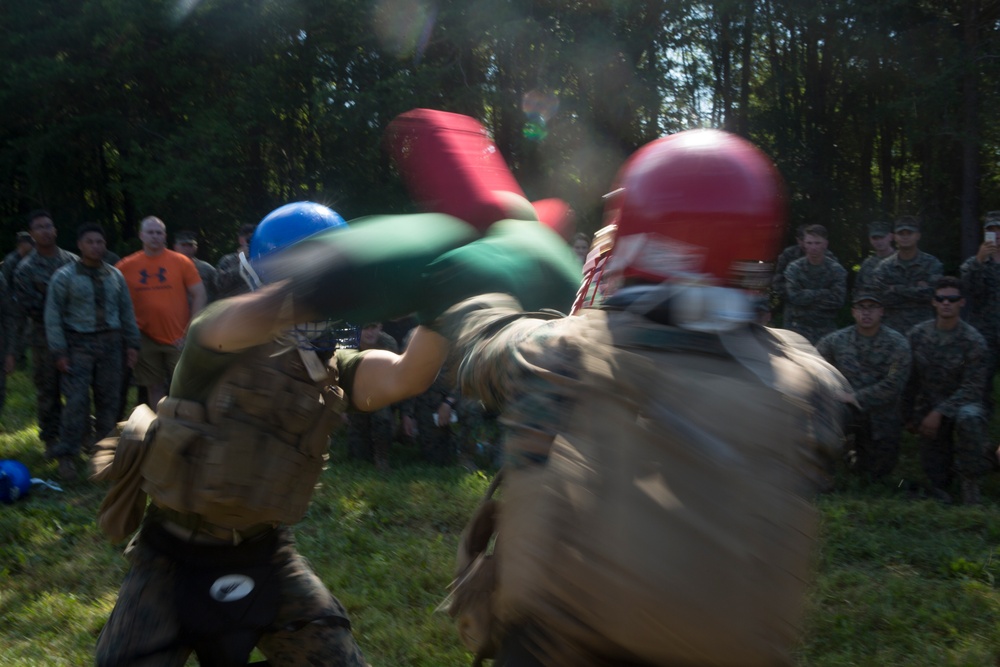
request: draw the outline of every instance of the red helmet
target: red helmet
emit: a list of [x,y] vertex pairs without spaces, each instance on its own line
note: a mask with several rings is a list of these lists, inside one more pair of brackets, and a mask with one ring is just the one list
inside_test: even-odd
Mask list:
[[769,157],[741,137],[717,130],[691,130],[656,140],[637,150],[622,167],[605,209],[606,222],[617,226],[614,245],[603,276],[655,281],[687,278],[704,284],[755,289],[766,287],[783,236],[786,211],[784,182]]

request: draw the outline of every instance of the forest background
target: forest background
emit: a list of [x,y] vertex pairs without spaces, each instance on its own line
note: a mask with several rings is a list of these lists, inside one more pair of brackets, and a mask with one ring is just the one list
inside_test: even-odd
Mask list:
[[1000,0],[443,0],[12,0],[0,5],[0,249],[6,250],[31,209],[48,208],[62,231],[61,244],[72,249],[72,229],[81,222],[95,220],[108,227],[110,247],[122,253],[138,248],[134,224],[144,215],[158,215],[171,230],[196,229],[208,260],[232,249],[236,229],[288,201],[310,199],[329,204],[348,219],[367,214],[411,211],[412,207],[382,145],[382,132],[394,116],[417,106],[466,113],[483,121],[530,199],[559,196],[574,206],[580,230],[593,232],[601,225],[600,204],[625,156],[648,140],[691,127],[720,127],[748,137],[773,157],[790,185],[792,224],[821,223],[831,230],[831,248],[848,267],[865,256],[867,223],[912,213],[924,219],[923,245],[953,270],[981,241],[981,216],[1000,203]]

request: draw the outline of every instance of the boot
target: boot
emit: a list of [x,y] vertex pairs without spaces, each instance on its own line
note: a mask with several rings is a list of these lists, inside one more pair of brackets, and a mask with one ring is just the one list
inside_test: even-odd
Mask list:
[[979,486],[976,480],[972,478],[966,478],[962,477],[960,481],[961,497],[962,503],[966,505],[978,505],[982,503]]

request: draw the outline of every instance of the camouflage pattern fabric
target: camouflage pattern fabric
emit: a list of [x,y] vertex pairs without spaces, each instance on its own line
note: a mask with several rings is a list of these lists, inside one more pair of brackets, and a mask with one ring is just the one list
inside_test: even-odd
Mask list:
[[[117,331],[87,334],[68,332],[65,336],[68,346],[69,371],[61,376],[60,390],[67,400],[61,411],[60,437],[58,444],[50,449],[50,454],[55,457],[79,455],[81,445],[89,446],[91,437],[94,443],[106,436],[114,427],[117,421],[123,371],[124,342],[121,333]],[[93,435],[90,431],[91,389],[93,393],[95,422]]]
[[776,261],[774,275],[770,289],[772,306],[773,310],[778,311],[784,307],[787,297],[785,272],[788,266],[793,262],[803,257],[805,253],[801,246],[795,244],[785,248],[779,255]]
[[[98,640],[96,662],[101,667],[123,666],[140,667],[182,667],[194,649],[181,641],[180,614],[186,611],[177,609],[177,566],[175,560],[158,552],[143,540],[141,532],[125,552],[132,565],[121,588],[118,601]],[[256,644],[272,665],[303,667],[318,665],[338,667],[365,667],[365,660],[351,633],[347,614],[343,606],[327,589],[296,552],[288,529],[280,529],[279,544],[272,557],[280,587],[280,594],[276,618]]]
[[994,378],[1000,366],[1000,265],[991,258],[980,264],[975,255],[963,262],[960,271],[962,291],[968,302],[968,321],[985,339],[989,352],[986,371],[986,381],[984,395],[984,404],[989,415],[993,414],[994,405],[992,389]]
[[873,254],[866,258],[862,263],[855,277],[853,289],[853,294],[861,294],[862,292],[873,293],[877,292],[875,280],[875,271],[884,258]]
[[239,252],[224,255],[216,265],[217,272],[215,281],[216,293],[216,298],[221,299],[249,292],[249,287],[240,272]]
[[[48,348],[44,330],[44,305],[49,282],[52,276],[61,266],[78,260],[77,255],[58,248],[54,257],[45,257],[33,251],[24,257],[15,270],[15,294],[22,311],[31,322],[34,333],[32,348],[33,378],[36,390],[36,403],[39,437],[47,446],[54,445],[59,436],[61,411],[60,377]],[[21,331],[14,330],[14,349],[19,345]]]
[[847,294],[846,284],[847,272],[839,263],[826,256],[820,265],[812,265],[807,258],[803,257],[791,263],[785,272],[787,303],[784,327],[805,336],[814,345],[819,339],[835,330],[837,312],[845,302]]
[[905,334],[911,327],[936,316],[931,303],[934,292],[933,285],[942,276],[943,270],[941,262],[930,254],[921,251],[912,261],[901,260],[896,252],[881,262],[875,271],[874,278],[877,291],[885,308],[882,324]]
[[[443,368],[437,379],[427,391],[407,401],[403,413],[414,418],[417,430],[417,442],[422,460],[433,465],[446,466],[456,462],[457,444],[456,429],[460,423],[439,425],[434,423],[434,419],[442,402],[449,396],[456,398],[458,394],[447,380],[447,369]],[[452,410],[457,410],[457,401]]]
[[[4,257],[3,262],[0,266],[0,275],[4,281],[9,292],[9,303],[4,304],[4,315],[9,318],[5,327],[7,334],[5,341],[5,347],[1,348],[7,354],[12,354],[19,362],[23,359],[26,341],[30,340],[30,323],[17,301],[15,293],[14,273],[23,256],[16,251],[12,251]],[[19,335],[14,334],[19,331]]]
[[139,350],[140,338],[129,292],[123,276],[115,267],[105,264],[98,267],[87,267],[81,262],[75,262],[60,269],[53,275],[48,288],[45,311],[46,338],[51,350],[57,353],[64,352],[67,348],[65,337],[67,332],[94,333],[109,331],[121,331],[130,347]]
[[[445,364],[432,384],[424,393],[401,402],[401,413],[405,416],[414,419],[417,431],[416,440],[422,460],[435,465],[449,465],[455,462],[457,447],[455,427],[462,423],[460,414],[458,424],[436,425],[433,420],[441,404],[449,395],[457,400],[454,409],[458,407],[458,392],[447,364]],[[404,349],[412,334],[412,329],[404,341]]]
[[952,331],[939,331],[933,319],[913,327],[908,333],[913,359],[911,382],[916,393],[912,419],[916,424],[935,409],[954,424],[955,443],[944,440],[953,428],[942,428],[934,439],[923,439],[921,448],[926,474],[940,488],[950,477],[951,469],[971,478],[992,468],[985,410],[982,399],[986,377],[986,360],[988,353],[985,340],[971,325],[961,321]]
[[962,291],[969,303],[969,311],[968,322],[978,330],[992,350],[996,350],[1000,341],[1000,264],[989,258],[981,264],[974,255],[961,264],[960,274],[963,287]]
[[901,399],[910,376],[911,354],[909,344],[903,334],[882,326],[875,335],[870,337],[861,335],[854,325],[830,334],[819,341],[816,347],[822,356],[839,370],[849,381],[861,411],[852,425],[857,471],[877,479],[889,474],[897,463],[903,424],[901,408]]
[[[98,642],[96,662],[100,665],[183,665],[192,648],[177,645],[178,628],[189,610],[177,608],[176,574],[183,559],[177,554],[155,549],[142,538],[144,531],[158,529],[162,533],[163,512],[152,503],[146,510],[146,523],[125,554],[133,561],[120,590],[116,606]],[[288,528],[278,528],[278,549],[270,562],[276,564],[281,593],[277,606],[276,619],[266,630],[257,645],[274,665],[365,665],[364,660],[351,635],[344,610],[295,550]],[[247,364],[247,353],[221,354],[197,344],[199,327],[224,314],[231,303],[221,300],[199,313],[191,324],[188,341],[176,371],[170,392],[170,397],[205,403],[222,381],[240,364]],[[349,388],[360,355],[354,351],[338,351],[339,383]],[[214,548],[224,557],[243,546],[223,544]],[[277,368],[289,362],[286,355],[268,357]],[[184,556],[183,561],[197,560],[197,556]],[[269,426],[264,420],[257,428],[262,430]],[[198,516],[186,515],[196,520],[191,527],[196,529]]]
[[[15,353],[7,347],[10,339],[9,332],[16,326],[14,314],[15,307],[13,297],[4,274],[0,271],[0,360],[5,361],[6,355]],[[2,415],[6,393],[6,373],[0,370],[0,415]]]
[[14,285],[16,297],[20,307],[27,317],[40,327],[44,327],[44,310],[45,300],[49,283],[55,271],[64,265],[80,259],[74,254],[59,248],[54,256],[50,257],[43,256],[34,251],[25,256],[19,264],[14,274]]
[[[709,334],[695,333],[664,325],[627,313],[586,311],[580,316],[554,318],[540,313],[523,313],[514,299],[501,295],[486,295],[459,303],[444,313],[435,324],[452,345],[448,362],[450,367],[457,370],[457,380],[464,396],[481,400],[487,409],[499,412],[506,436],[506,455],[503,499],[496,552],[500,560],[497,580],[502,582],[494,593],[494,600],[503,599],[504,611],[496,611],[498,620],[505,622],[516,614],[511,610],[523,600],[518,596],[522,591],[526,601],[522,616],[536,621],[547,635],[542,665],[587,665],[606,664],[593,660],[594,653],[608,656],[608,664],[623,664],[625,656],[638,657],[636,646],[619,643],[607,625],[593,622],[593,617],[604,612],[588,605],[560,606],[561,614],[546,615],[538,609],[548,610],[549,592],[522,582],[512,583],[511,573],[518,570],[518,577],[531,577],[511,563],[523,564],[531,559],[529,553],[548,563],[540,569],[546,573],[555,561],[547,560],[548,554],[558,560],[558,549],[551,552],[533,538],[544,537],[559,545],[568,544],[563,538],[577,540],[567,549],[579,557],[579,562],[607,563],[605,559],[580,554],[574,550],[580,543],[578,534],[569,535],[575,530],[558,521],[564,515],[546,502],[534,503],[549,498],[548,491],[571,479],[593,481],[593,487],[613,485],[612,479],[628,480],[623,484],[632,490],[637,486],[635,470],[626,466],[622,443],[601,436],[600,442],[589,440],[593,421],[605,419],[612,412],[620,419],[661,445],[660,451],[676,452],[683,459],[688,446],[711,459],[706,450],[716,447],[728,452],[730,445],[741,452],[744,442],[721,438],[709,445],[710,438],[695,443],[685,436],[671,441],[671,433],[676,425],[668,415],[679,415],[682,411],[703,428],[714,430],[719,414],[729,414],[730,400],[746,400],[744,406],[758,405],[755,392],[737,391],[736,395],[719,401],[725,387],[733,390],[742,386],[767,387],[776,402],[782,401],[788,395],[773,390],[768,382],[776,380],[777,374],[768,379],[768,372],[759,373],[751,368],[775,369],[786,362],[804,370],[797,361],[807,355],[816,365],[815,385],[808,381],[811,390],[801,398],[809,407],[796,412],[795,426],[787,429],[782,425],[779,438],[764,437],[770,447],[777,439],[788,445],[777,448],[781,456],[792,455],[796,460],[794,464],[782,464],[775,469],[795,479],[796,493],[801,493],[814,473],[818,450],[831,452],[840,446],[842,407],[828,384],[819,385],[820,376],[836,381],[836,386],[843,389],[848,386],[841,376],[817,356],[815,350],[799,337],[793,334],[749,326],[745,330],[730,333],[729,343],[737,347],[745,343],[746,364],[737,360],[720,337]],[[689,377],[685,364],[695,365],[699,363],[713,364],[711,377],[718,381],[718,391],[705,391],[717,398],[713,401],[692,400],[681,388],[685,386],[684,377]],[[642,508],[651,508],[650,513],[668,521],[674,514],[671,508],[688,503],[675,501],[676,496],[664,494],[672,499],[669,503],[645,503]],[[743,482],[761,483],[761,475],[742,472],[744,465],[754,465],[744,461],[740,465],[712,467],[718,475],[722,469],[731,471]],[[591,545],[613,544],[631,554],[637,551],[624,546],[617,533],[614,540],[588,534],[585,541]],[[692,546],[687,539],[694,539],[688,530],[678,530],[677,543],[666,549],[676,554]],[[685,642],[673,642],[659,637],[648,638],[647,649],[654,644],[660,651],[669,652]],[[775,656],[786,650],[781,641],[768,642],[768,650],[773,651],[771,664],[785,664]],[[580,507],[595,508],[592,516],[607,516],[598,508],[606,505],[588,495],[589,502],[580,503]],[[566,583],[562,590],[586,590],[565,571],[559,571]],[[623,594],[614,604],[628,605],[643,597],[632,591]],[[589,451],[606,451],[606,455],[597,459],[574,459],[585,448]],[[672,662],[652,659],[643,654],[645,662],[652,664],[688,664],[689,660],[676,659]],[[606,513],[617,518],[622,534],[628,519],[617,509]],[[674,596],[662,593],[664,589],[657,589],[656,600],[664,600],[666,605],[672,605]],[[809,512],[807,504],[799,498],[785,505]],[[718,503],[730,510],[734,505],[717,498],[713,491],[709,505]],[[561,509],[575,504],[560,497],[554,504]],[[804,565],[807,560],[805,551],[797,552],[801,557],[791,569]],[[718,599],[704,594],[704,586],[692,586],[699,590],[699,600]],[[636,385],[627,379],[639,377],[650,380],[649,384]],[[533,546],[523,551],[516,546],[518,537]],[[794,339],[791,344],[776,341],[781,332]],[[740,539],[723,527],[713,526],[711,532],[722,531],[734,539]],[[796,598],[795,594],[784,588],[778,595],[786,595],[785,599]],[[795,624],[790,617],[783,617],[782,629]],[[768,587],[768,595],[773,597],[782,586]],[[713,614],[721,623],[725,614],[714,608]],[[607,464],[607,470],[603,466],[591,467],[590,462],[598,460]],[[805,533],[797,529],[789,532],[798,540]],[[553,576],[552,587],[558,587],[564,580]],[[657,355],[663,364],[652,363],[648,356]],[[729,485],[722,484],[719,492],[733,492]],[[698,575],[697,568],[685,575],[686,580]],[[738,411],[731,418],[751,419]],[[727,382],[730,376],[741,376],[732,385]],[[678,625],[689,620],[671,617]],[[768,483],[766,492],[771,493],[777,488]],[[745,625],[746,619],[739,614],[738,624]],[[633,522],[647,527],[636,531],[650,530],[645,522]],[[651,558],[659,563],[657,567],[663,568],[663,559]],[[544,477],[550,469],[555,471],[552,478]],[[801,584],[801,579],[793,577],[795,587]],[[526,522],[509,523],[515,520],[507,517],[515,517]],[[801,350],[791,346],[801,340]],[[564,599],[557,594],[551,594],[563,604]],[[783,577],[789,570],[777,568]],[[595,645],[601,646],[602,650],[589,651]],[[616,362],[630,365],[627,371]],[[654,477],[667,485],[657,472]],[[718,569],[712,568],[712,576],[718,575]],[[552,518],[555,524],[546,523],[546,518]],[[633,409],[640,410],[638,420]],[[649,459],[639,456],[647,464]],[[589,511],[580,511],[589,517]],[[742,432],[757,431],[751,428]]]

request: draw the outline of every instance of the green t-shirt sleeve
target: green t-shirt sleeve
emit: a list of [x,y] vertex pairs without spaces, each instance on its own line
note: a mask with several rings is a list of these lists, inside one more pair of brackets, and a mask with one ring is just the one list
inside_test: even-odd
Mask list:
[[188,330],[185,345],[171,380],[169,395],[174,398],[203,402],[207,400],[209,393],[215,382],[241,355],[240,353],[226,353],[213,350],[198,344],[198,332],[201,326],[223,313],[231,304],[224,300],[209,305],[198,314],[191,323]]
[[359,363],[367,353],[367,351],[360,351],[353,349],[345,349],[343,350],[337,350],[335,354],[339,376],[338,380],[338,384],[345,393],[348,400],[348,411],[357,412],[351,401],[353,385]]

